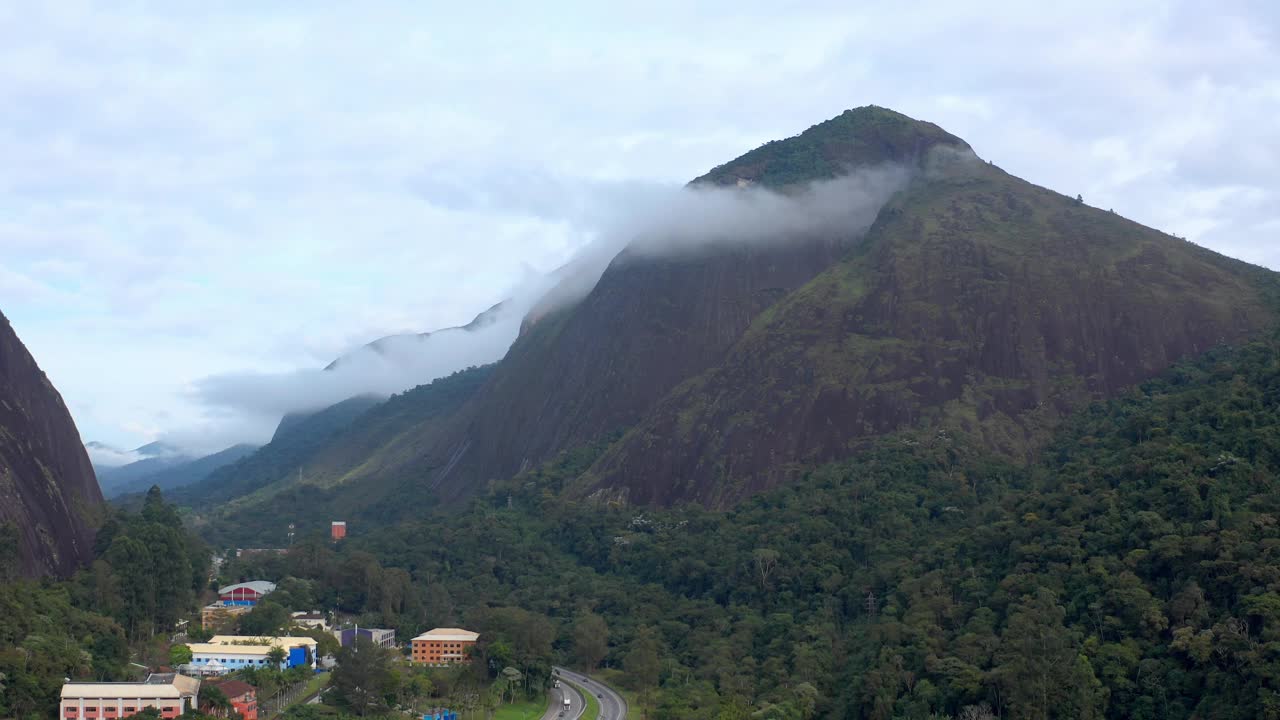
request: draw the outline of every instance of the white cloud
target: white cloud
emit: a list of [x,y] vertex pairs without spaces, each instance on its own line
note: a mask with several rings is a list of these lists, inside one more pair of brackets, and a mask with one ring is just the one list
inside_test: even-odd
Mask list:
[[[765,2],[659,3],[642,9],[583,3],[490,9],[389,3],[376,9],[161,4],[128,8],[61,3],[0,5],[0,304],[72,407],[83,435],[130,447],[146,439],[138,428],[199,428],[212,437],[227,419],[189,392],[200,378],[236,373],[284,373],[322,366],[339,353],[382,335],[460,325],[519,285],[529,269],[554,269],[590,238],[600,212],[593,203],[687,180],[767,140],[790,135],[850,107],[874,102],[938,123],[1011,172],[1253,262],[1280,269],[1280,166],[1280,86],[1279,9],[1264,2],[1203,4],[1144,0],[1125,4],[928,3],[908,11],[889,3],[814,2],[798,9]],[[440,190],[461,186],[495,202],[451,201]]]

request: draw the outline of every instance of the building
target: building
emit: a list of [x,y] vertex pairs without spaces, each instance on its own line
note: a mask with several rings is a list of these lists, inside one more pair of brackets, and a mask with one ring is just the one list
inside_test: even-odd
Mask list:
[[234,712],[239,714],[243,720],[258,720],[258,711],[256,699],[256,688],[240,680],[227,680],[209,686],[219,689],[228,699]]
[[219,591],[219,603],[226,605],[254,606],[263,597],[276,589],[276,584],[268,581],[251,581],[223,587]]
[[282,648],[286,654],[283,668],[299,666],[315,667],[318,644],[315,639],[308,637],[266,637],[217,635],[205,643],[193,643],[189,645],[192,652],[192,660],[188,667],[197,674],[221,674],[249,667],[265,667],[269,665],[268,655],[273,648]]
[[59,716],[62,720],[102,720],[128,717],[150,707],[158,708],[162,718],[175,718],[187,711],[197,709],[200,680],[177,674],[151,674],[144,682],[67,682],[62,686]]
[[236,557],[250,557],[254,555],[282,555],[290,549],[286,547],[242,547],[236,549]]
[[331,537],[333,541],[341,540],[346,537],[347,530],[345,521],[333,521],[331,524]]
[[365,628],[357,628],[335,629],[331,632],[344,648],[354,644],[356,637],[361,636],[367,637],[376,645],[387,648],[395,648],[395,631],[391,629]]
[[300,611],[296,611],[291,614],[291,621],[294,625],[326,631],[329,631],[329,624],[325,614],[313,610],[312,612]]
[[411,660],[415,663],[434,665],[450,665],[469,661],[469,650],[477,641],[480,634],[458,628],[436,628],[413,638]]

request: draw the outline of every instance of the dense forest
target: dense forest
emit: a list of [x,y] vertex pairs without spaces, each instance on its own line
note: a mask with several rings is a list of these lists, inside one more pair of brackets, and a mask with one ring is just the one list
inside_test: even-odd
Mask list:
[[208,583],[210,552],[202,542],[186,531],[175,508],[165,503],[158,489],[152,489],[138,513],[118,512],[97,533],[92,564],[67,581],[25,580],[16,577],[16,543],[7,540],[14,532],[0,527],[0,718],[47,718],[56,715],[59,690],[64,678],[105,681],[130,679],[129,661],[164,655],[168,633],[195,610],[195,602]]
[[[473,667],[443,675],[401,671],[379,660],[373,696],[335,692],[345,711],[378,712],[418,698],[459,698],[540,693],[555,661],[606,672],[631,690],[653,718],[1280,718],[1280,563],[1280,498],[1272,487],[1280,465],[1280,340],[1211,351],[1116,399],[1079,413],[1037,462],[1023,467],[992,457],[969,438],[925,430],[888,437],[854,459],[814,469],[802,482],[761,494],[723,514],[694,506],[661,511],[563,498],[562,493],[610,442],[580,449],[492,488],[460,514],[360,532],[335,546],[320,538],[304,539],[283,555],[255,554],[227,563],[219,582],[258,577],[280,581],[278,592],[242,620],[243,629],[266,633],[287,622],[287,609],[334,608],[366,624],[395,627],[402,641],[430,626],[460,624],[483,632]],[[209,550],[183,530],[180,515],[155,491],[136,513],[117,513],[98,534],[93,564],[69,581],[18,581],[13,557],[0,557],[0,684],[0,716],[47,717],[63,677],[123,679],[132,651],[162,653],[165,638],[207,587]],[[11,532],[0,543],[12,556]]]
[[[1211,351],[1116,399],[1079,413],[1035,464],[1019,467],[985,453],[969,438],[923,429],[886,438],[855,459],[814,469],[802,482],[756,496],[728,513],[689,507],[663,511],[564,500],[560,493],[605,447],[582,448],[492,489],[463,513],[357,534],[334,550],[314,541],[252,569],[309,588],[311,600],[399,628],[403,639],[428,626],[462,623],[485,631],[489,643],[506,645],[515,629],[535,623],[547,639],[522,647],[535,681],[552,658],[585,668],[616,667],[654,718],[1280,718],[1280,534],[1280,497],[1273,490],[1280,464],[1280,341]],[[523,621],[504,625],[490,619],[493,613],[527,613]]]

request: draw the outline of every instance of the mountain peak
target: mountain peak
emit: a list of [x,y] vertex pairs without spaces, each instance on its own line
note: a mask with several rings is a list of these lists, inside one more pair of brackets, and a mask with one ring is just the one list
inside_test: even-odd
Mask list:
[[741,185],[759,184],[768,187],[779,187],[835,177],[846,173],[852,169],[889,163],[920,164],[931,147],[943,145],[965,150],[972,150],[966,142],[932,123],[921,121],[883,107],[870,105],[844,111],[839,115],[809,128],[800,134],[781,140],[772,141],[714,169],[694,180],[692,184]]

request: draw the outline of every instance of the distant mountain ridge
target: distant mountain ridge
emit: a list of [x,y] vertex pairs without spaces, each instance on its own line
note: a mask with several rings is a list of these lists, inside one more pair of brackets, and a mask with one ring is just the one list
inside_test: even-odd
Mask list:
[[0,312],[0,526],[9,525],[16,529],[18,570],[28,576],[53,575],[66,577],[91,558],[94,534],[104,515],[103,499],[89,459],[70,414],[60,396],[16,334],[6,317]]
[[[385,477],[414,478],[413,495],[453,503],[574,448],[608,440],[608,447],[571,487],[572,494],[626,502],[727,507],[744,497],[793,480],[817,464],[848,457],[876,438],[899,431],[964,434],[1020,463],[1034,456],[1064,416],[1092,400],[1108,398],[1214,346],[1243,342],[1276,326],[1277,274],[1231,259],[1009,175],[977,157],[967,143],[934,125],[874,106],[852,110],[785,140],[771,142],[693,180],[694,185],[771,188],[783,191],[885,163],[908,169],[911,181],[882,209],[867,233],[719,248],[673,257],[621,253],[586,297],[528,322],[506,356],[454,411],[395,429],[395,434],[343,435],[311,456],[301,489],[323,487],[331,503],[353,502]],[[389,504],[380,521],[408,511]],[[278,492],[287,492],[293,479],[276,477]]]
[[179,454],[148,458],[131,464],[114,468],[105,468],[98,471],[104,494],[108,499],[132,493],[143,493],[153,486],[168,491],[200,481],[219,468],[232,463],[254,452],[259,446],[251,444],[238,444],[212,454],[200,456]]
[[416,345],[430,337],[448,333],[461,332],[473,332],[489,326],[496,321],[496,316],[504,308],[504,302],[499,302],[479,314],[466,325],[419,333],[389,335],[370,342],[333,360],[324,370],[331,371],[346,363],[350,363],[361,353],[372,353],[385,356],[405,351],[413,352]]

